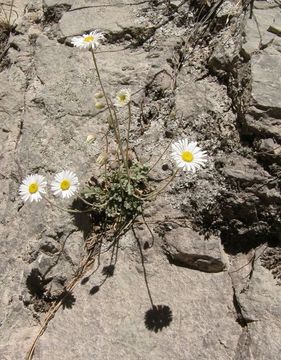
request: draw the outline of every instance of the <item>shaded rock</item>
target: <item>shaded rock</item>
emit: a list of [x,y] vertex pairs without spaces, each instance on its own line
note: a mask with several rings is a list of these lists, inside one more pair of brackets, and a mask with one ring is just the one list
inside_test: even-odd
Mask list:
[[280,284],[281,286],[281,248],[280,244],[275,247],[270,247],[265,250],[261,257],[261,264],[266,268],[271,271],[279,286]]
[[224,258],[219,239],[215,237],[212,237],[206,240],[196,232],[188,228],[178,228],[175,230],[169,231],[164,237],[164,243],[163,247],[164,251],[168,256],[172,263],[193,269],[206,272],[219,272],[224,270],[226,266],[226,259]]
[[255,160],[251,160],[237,155],[232,157],[225,160],[224,163],[225,164],[222,170],[223,174],[230,179],[239,182],[239,185],[242,185],[243,187],[250,186],[254,184],[266,183],[271,178],[270,174],[263,169]]
[[221,211],[223,222],[221,229],[221,235],[228,252],[232,253],[236,253],[240,251],[246,251],[270,239],[275,239],[279,231],[279,218],[281,194],[271,175],[260,166],[256,161],[236,156],[225,161],[225,166],[221,171],[228,179],[231,189],[222,192],[220,197]]
[[276,143],[273,138],[269,138],[265,139],[258,140],[256,146],[258,151],[257,154],[258,158],[260,159],[264,162],[268,164],[276,163],[281,164],[281,146]]

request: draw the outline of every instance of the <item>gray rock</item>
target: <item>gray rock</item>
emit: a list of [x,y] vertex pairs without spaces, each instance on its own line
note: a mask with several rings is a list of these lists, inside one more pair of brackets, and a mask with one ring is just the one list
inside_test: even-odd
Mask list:
[[248,330],[250,341],[249,347],[254,358],[257,359],[263,359],[267,358],[269,353],[271,359],[278,360],[281,352],[281,345],[279,339],[281,335],[280,323],[281,317],[281,308],[279,300],[281,295],[281,287],[276,285],[276,282],[269,271],[261,266],[259,260],[257,260],[254,266],[253,274],[246,289],[238,295],[238,299],[241,306],[241,310],[244,318],[248,319]]
[[281,34],[281,15],[280,13],[276,15],[274,19],[272,24],[269,26],[268,31],[279,36],[280,38]]
[[281,87],[281,61],[280,54],[276,51],[273,50],[269,51],[265,51],[260,54],[253,55],[251,60],[252,68],[252,78],[251,105],[246,116],[246,124],[250,132],[258,134],[263,133],[280,139],[281,100],[278,94]]
[[272,178],[256,161],[244,158],[237,156],[225,160],[225,166],[223,169],[223,173],[228,177],[235,180],[245,184],[248,186],[250,185],[264,183]]
[[52,7],[60,5],[73,5],[75,1],[76,0],[43,0],[43,5],[47,7]]
[[224,19],[225,21],[236,15],[237,16],[239,16],[240,12],[239,6],[234,4],[232,0],[227,0],[222,3],[217,12],[216,15],[218,19]]
[[104,1],[100,0],[98,1],[86,1],[85,3],[81,3],[81,1],[75,3],[71,11],[65,13],[59,22],[59,26],[62,37],[69,37],[81,34],[87,31],[97,29],[110,32],[120,32],[124,28],[136,27],[136,19],[131,11],[128,11],[127,7],[122,5],[123,0],[117,3],[119,4],[114,4],[104,7]]
[[261,54],[257,54],[252,56],[251,64],[253,81],[252,82],[252,91],[253,105],[260,109],[266,109],[270,108],[275,109],[281,113],[281,100],[278,96],[278,91],[281,86],[281,58],[279,53],[275,52],[264,52]]
[[[168,353],[170,357],[176,360],[187,359],[187,360],[213,358],[225,359],[235,357],[236,345],[241,332],[240,326],[234,320],[230,279],[225,271],[214,275],[169,265],[166,259],[154,248],[145,254],[145,265],[147,273],[147,280],[154,304],[166,305],[171,312],[172,320],[169,325],[156,333],[147,329],[153,330],[153,322],[148,313],[144,322],[146,312],[151,308],[143,276],[140,257],[136,253],[132,264],[132,248],[126,250],[120,251],[114,274],[103,283],[104,277],[101,273],[104,265],[108,264],[109,256],[102,256],[100,270],[84,285],[78,285],[73,294],[76,300],[72,308],[59,311],[45,333],[40,339],[34,355],[35,360],[52,358],[57,359],[109,359],[144,359],[149,355],[152,359],[159,360]],[[191,304],[187,312],[185,309],[185,304]]]
[[280,12],[278,7],[268,7],[266,8],[260,8],[254,10],[254,14],[252,18],[247,17],[245,21],[245,28],[244,30],[245,42],[242,47],[245,53],[248,58],[253,54],[261,49],[261,48],[269,46],[272,44],[277,44],[281,43],[279,37],[278,29],[280,28]]
[[185,266],[197,270],[207,272],[219,272],[224,270],[226,266],[226,259],[224,258],[220,243],[220,239],[213,237],[205,239],[197,233],[189,228],[177,228],[177,229],[170,231],[165,235],[163,248],[165,252],[171,260],[173,262],[182,266]]
[[[103,45],[96,54],[107,93],[113,97],[120,87],[129,87],[133,94],[132,148],[151,164],[166,147],[168,125],[174,132],[171,136],[196,138],[208,151],[209,159],[206,169],[192,176],[180,174],[163,195],[145,209],[151,231],[145,226],[136,232],[144,255],[142,259],[136,240],[131,231],[120,239],[117,261],[113,267],[111,252],[101,254],[99,270],[94,273],[96,262],[82,283],[78,282],[75,289],[52,320],[36,346],[34,358],[47,360],[68,359],[164,359],[168,356],[174,360],[249,359],[251,352],[258,359],[275,359],[280,347],[270,337],[270,325],[279,340],[279,309],[275,299],[281,296],[274,289],[270,272],[266,276],[246,275],[242,287],[223,270],[227,262],[221,252],[219,238],[213,237],[206,241],[198,234],[182,228],[194,221],[206,231],[216,218],[217,197],[234,182],[252,186],[272,178],[255,163],[234,155],[237,149],[242,153],[243,148],[227,86],[209,74],[206,62],[212,48],[198,46],[185,58],[183,43],[178,41],[192,30],[185,22],[187,2],[173,19],[165,3],[148,1],[143,3],[122,1],[43,1],[44,11],[64,12],[59,24],[43,22],[42,2],[38,0],[27,3],[24,17],[20,11],[18,27],[7,55],[11,66],[0,73],[1,128],[0,135],[1,187],[0,218],[1,245],[0,250],[0,357],[6,360],[22,360],[41,327],[52,298],[58,298],[85,255],[84,242],[92,222],[88,218],[86,230],[76,218],[74,227],[73,217],[43,202],[23,205],[17,194],[20,182],[29,173],[38,172],[51,181],[54,173],[65,168],[76,171],[82,186],[98,170],[94,162],[104,144],[101,138],[107,128],[107,114],[96,111],[93,98],[99,87],[89,52],[81,52],[57,41],[95,28],[116,33],[120,43]],[[248,231],[250,239],[260,235],[265,242],[273,218],[276,232],[278,221],[279,190],[272,187],[260,190],[257,194],[234,191],[230,200],[229,217],[225,216],[225,231],[229,233],[233,222],[235,244]],[[263,98],[255,83],[251,106],[247,115],[248,127],[251,121],[262,125],[259,135],[278,140],[279,99],[270,102],[269,82],[275,83],[269,66],[264,74],[271,80],[262,78],[262,60],[252,81],[264,82],[267,96]],[[224,71],[235,64],[241,45],[240,36],[231,37],[231,30],[240,22],[232,18],[230,24],[212,38],[225,47],[224,53],[213,52]],[[263,53],[275,58],[270,60],[271,67],[280,63],[276,59],[279,36],[266,30],[277,29],[275,21],[268,22],[262,42]],[[136,48],[124,48],[131,39],[130,33],[122,40],[124,27],[138,32],[164,21],[162,25],[142,45],[135,44]],[[161,178],[167,178],[173,169],[168,151],[158,165],[155,186]],[[36,295],[28,285],[28,277],[34,268],[38,276],[31,279],[34,286],[43,285],[43,296]],[[193,269],[169,263],[162,247]],[[220,172],[212,165],[215,157],[229,159]],[[95,133],[98,139],[90,146],[84,143],[88,133]],[[127,115],[126,109],[120,109],[120,126],[123,131]],[[153,235],[159,227],[164,229],[164,239]],[[221,20],[228,20],[229,7],[221,16]],[[52,199],[60,205],[67,206],[72,203]],[[159,310],[165,315],[164,324],[159,321]],[[149,302],[148,285],[155,307]],[[110,147],[114,148],[114,142],[110,136]],[[267,44],[267,36],[275,42]],[[244,225],[242,215],[250,224]],[[63,33],[56,32],[57,25]]]

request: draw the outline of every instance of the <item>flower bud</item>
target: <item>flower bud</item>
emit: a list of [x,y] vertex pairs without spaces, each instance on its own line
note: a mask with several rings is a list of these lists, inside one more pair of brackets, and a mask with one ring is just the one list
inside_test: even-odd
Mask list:
[[96,139],[96,135],[94,134],[89,134],[86,139],[86,143],[90,143],[89,144],[94,142]]
[[94,97],[97,99],[100,99],[104,97],[103,92],[101,91],[97,91],[99,92],[95,93]]

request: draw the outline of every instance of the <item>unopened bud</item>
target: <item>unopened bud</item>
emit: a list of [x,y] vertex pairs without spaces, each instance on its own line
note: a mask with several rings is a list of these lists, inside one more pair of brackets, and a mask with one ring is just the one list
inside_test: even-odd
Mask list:
[[104,152],[100,154],[97,159],[96,162],[99,166],[101,166],[105,164],[107,162],[108,156],[106,152]]
[[89,134],[86,139],[86,142],[89,143],[93,143],[96,139],[96,135],[92,134]]
[[101,102],[96,102],[95,105],[96,109],[100,110],[104,108],[105,106],[105,104]]
[[96,93],[95,93],[94,97],[97,99],[100,99],[104,97],[103,93],[104,92],[100,91]]

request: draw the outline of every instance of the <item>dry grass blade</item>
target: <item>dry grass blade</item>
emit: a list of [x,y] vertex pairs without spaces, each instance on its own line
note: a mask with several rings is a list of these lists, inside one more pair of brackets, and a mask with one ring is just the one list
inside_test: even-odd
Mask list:
[[[11,3],[7,3],[1,2],[0,5],[0,69],[1,67],[1,63],[5,55],[9,48],[9,43],[8,43],[10,35],[14,27],[14,24],[18,16],[17,12],[14,9],[14,0],[12,0]],[[16,14],[16,18],[12,22],[12,14]]]
[[15,0],[13,0],[9,3],[0,2],[0,27],[5,28],[10,31],[11,31],[14,25],[16,18],[13,22],[12,19],[12,14],[15,14],[17,19],[18,15],[14,7]]

